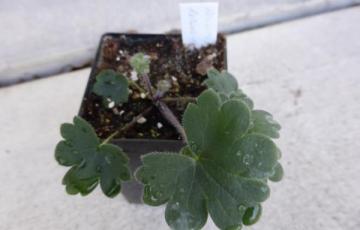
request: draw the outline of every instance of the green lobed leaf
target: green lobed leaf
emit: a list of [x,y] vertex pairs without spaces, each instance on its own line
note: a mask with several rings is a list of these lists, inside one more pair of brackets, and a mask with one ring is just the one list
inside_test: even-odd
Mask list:
[[206,205],[200,185],[196,180],[195,176],[196,164],[195,160],[186,156],[174,153],[161,153],[155,152],[143,156],[142,158],[143,166],[138,169],[136,173],[136,178],[144,184],[144,194],[143,199],[146,204],[157,206],[168,202],[165,213],[166,220],[170,227],[174,229],[200,229],[206,222],[207,218]]
[[253,124],[254,124],[250,132],[262,134],[269,137],[274,138],[279,138],[279,131],[281,128],[280,124],[274,120],[271,114],[265,111],[261,110],[256,110],[252,111]]
[[208,78],[203,82],[205,83],[208,88],[212,89],[218,93],[219,93],[220,97],[222,101],[225,101],[229,99],[237,99],[243,101],[251,110],[253,107],[253,101],[245,94],[239,89],[238,88],[238,84],[235,77],[226,71],[219,72],[218,70],[214,69],[210,69],[207,73]]
[[238,89],[238,85],[236,79],[236,78],[226,71],[219,72],[219,71],[213,68],[207,71],[207,75],[208,77],[204,82],[207,86],[207,87],[212,89],[221,94],[225,94],[225,95],[229,96],[231,92],[235,91]]
[[106,69],[108,70],[102,70],[96,77],[96,83],[95,83],[93,88],[93,92],[99,96],[101,96],[106,100],[114,101],[115,104],[120,104],[128,101],[129,90],[128,88],[129,86],[128,81],[125,76],[110,69]]
[[63,178],[63,183],[66,187],[66,191],[70,194],[77,194],[86,195],[93,191],[99,182],[102,190],[107,197],[115,197],[120,191],[122,181],[126,181],[130,179],[130,172],[128,166],[128,158],[120,148],[111,144],[101,144],[93,129],[90,124],[80,117],[75,117],[72,124],[66,123],[61,126],[61,134],[64,139],[57,144],[55,151],[55,157],[59,164],[65,166],[70,166],[70,169]]
[[148,56],[144,55],[144,53],[137,53],[131,57],[130,62],[131,67],[140,75],[147,74],[150,72],[150,60]]
[[251,112],[248,106],[240,100],[229,99],[226,101],[222,101],[219,94],[209,88],[199,96],[196,104],[190,103],[183,116],[183,124],[190,144],[181,150],[181,154],[169,153],[152,153],[142,157],[143,165],[136,173],[136,178],[144,184],[144,202],[151,205],[158,205],[167,203],[165,215],[167,222],[172,229],[200,229],[206,222],[208,213],[220,229],[240,229],[244,221],[251,224],[255,218],[248,217],[251,208],[256,207],[268,197],[270,191],[266,181],[270,177],[274,177],[276,168],[278,164],[278,149],[269,137],[259,134],[249,132],[252,116]]
[[229,98],[232,99],[237,99],[242,101],[251,109],[253,109],[254,105],[253,101],[244,93],[243,92],[242,90],[238,89],[237,90],[231,93],[230,94]]
[[230,74],[225,71],[220,72],[215,69],[210,69],[208,72],[208,78],[204,82],[209,88],[215,90],[219,94],[221,102],[224,102],[230,99],[243,101],[251,110],[252,118],[252,126],[250,132],[262,134],[272,138],[279,138],[279,131],[281,128],[280,124],[274,120],[271,114],[265,111],[261,110],[253,110],[254,106],[253,102],[242,90],[238,89],[238,85],[235,78]]

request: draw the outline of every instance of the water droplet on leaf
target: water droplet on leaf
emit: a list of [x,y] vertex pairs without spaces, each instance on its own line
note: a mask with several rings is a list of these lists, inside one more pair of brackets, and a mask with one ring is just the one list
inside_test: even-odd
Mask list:
[[243,163],[248,166],[253,162],[253,156],[249,154],[245,154],[243,158]]
[[261,187],[261,191],[264,193],[268,193],[269,190],[267,186],[266,187],[265,185]]
[[110,189],[110,190],[106,192],[106,195],[110,197],[113,197],[119,193],[120,189],[119,185],[115,183]]
[[195,142],[192,141],[189,143],[190,147],[193,151],[194,152],[196,153],[198,150],[198,148]]
[[94,183],[90,185],[85,189],[88,191],[92,191],[97,185],[97,181],[94,181]]
[[105,156],[105,161],[109,164],[113,163],[112,162],[112,157],[110,156]]
[[80,168],[84,168],[86,165],[86,161],[84,160],[82,160],[78,167]]
[[280,163],[278,163],[273,169],[269,178],[270,180],[276,182],[280,181],[283,177],[284,175],[284,171]]
[[241,213],[245,211],[246,209],[247,208],[243,205],[239,205],[238,207],[238,211]]
[[158,191],[157,190],[154,194],[154,196],[156,199],[160,199],[162,196],[163,195],[162,192]]
[[253,207],[247,209],[242,219],[244,225],[251,225],[257,222],[259,219],[261,215],[262,211],[261,205],[257,205]]
[[60,165],[61,164],[65,164],[68,162],[66,160],[60,157],[58,157],[56,158]]

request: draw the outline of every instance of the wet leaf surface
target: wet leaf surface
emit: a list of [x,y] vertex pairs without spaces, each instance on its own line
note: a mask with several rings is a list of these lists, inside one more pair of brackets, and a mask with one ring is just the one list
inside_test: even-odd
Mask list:
[[189,104],[183,116],[183,124],[190,143],[179,153],[152,153],[142,157],[143,165],[137,172],[135,177],[145,185],[144,196],[144,202],[150,205],[159,205],[167,203],[165,217],[170,227],[174,229],[201,229],[205,223],[209,214],[217,226],[222,229],[240,229],[244,220],[248,223],[256,222],[258,218],[248,217],[251,208],[259,206],[261,202],[265,201],[269,195],[270,190],[267,184],[268,177],[273,177],[278,163],[278,149],[272,140],[264,135],[250,132],[252,117],[252,112],[248,105],[241,100],[233,99],[222,100],[220,94],[211,89],[203,92],[198,98],[196,104]]
[[105,195],[109,197],[114,197],[121,191],[121,182],[130,179],[130,172],[128,166],[128,158],[120,148],[111,144],[102,144],[96,135],[94,130],[86,121],[79,117],[75,117],[72,124],[66,123],[61,126],[61,134],[64,139],[57,144],[55,152],[55,157],[60,165],[71,167],[63,179],[63,183],[66,187],[66,191],[70,194],[77,194],[86,195],[93,191],[100,182],[100,186]]

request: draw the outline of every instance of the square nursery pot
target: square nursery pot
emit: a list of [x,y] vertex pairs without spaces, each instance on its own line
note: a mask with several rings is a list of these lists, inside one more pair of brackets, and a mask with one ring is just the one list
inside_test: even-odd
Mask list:
[[[170,98],[178,95],[196,97],[206,88],[202,83],[206,76],[205,67],[210,64],[219,70],[227,69],[226,52],[226,38],[222,35],[218,35],[217,43],[198,49],[193,49],[182,46],[181,34],[127,34],[109,33],[102,36],[79,112],[80,116],[92,124],[98,136],[104,139],[128,122],[146,108],[152,105],[151,101],[141,98],[140,93],[133,89],[129,96],[129,101],[119,106],[106,106],[100,96],[95,95],[92,91],[97,75],[101,70],[112,69],[121,73],[130,78],[134,78],[135,75],[129,64],[129,57],[138,52],[142,52],[149,56],[151,61],[149,77],[154,86],[158,80],[166,79],[171,82],[172,87],[167,94]],[[184,145],[177,132],[162,116],[155,106],[145,118],[146,122],[141,124],[137,123],[123,135],[113,139],[112,143],[121,147],[129,157],[132,172],[141,164],[140,156],[153,151],[165,151],[178,152]],[[142,185],[136,181],[123,183],[122,192],[129,202],[141,203]],[[186,107],[186,103],[171,102],[168,106],[180,121]]]

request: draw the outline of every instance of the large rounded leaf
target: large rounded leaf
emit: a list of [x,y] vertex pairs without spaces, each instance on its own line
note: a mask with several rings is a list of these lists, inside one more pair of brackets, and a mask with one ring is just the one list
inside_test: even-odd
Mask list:
[[271,139],[264,135],[250,132],[252,118],[252,114],[248,105],[239,99],[229,99],[221,101],[219,94],[210,89],[203,92],[197,99],[197,104],[189,104],[183,116],[183,123],[189,143],[179,154],[173,153],[152,153],[142,157],[143,165],[136,174],[137,179],[144,184],[144,201],[152,206],[167,203],[165,215],[167,222],[172,229],[199,229],[205,224],[208,214],[220,229],[240,229],[243,223],[250,224],[256,222],[260,215],[259,205],[268,198],[270,191],[266,181],[270,178],[277,181],[279,170],[278,162],[279,150]]

